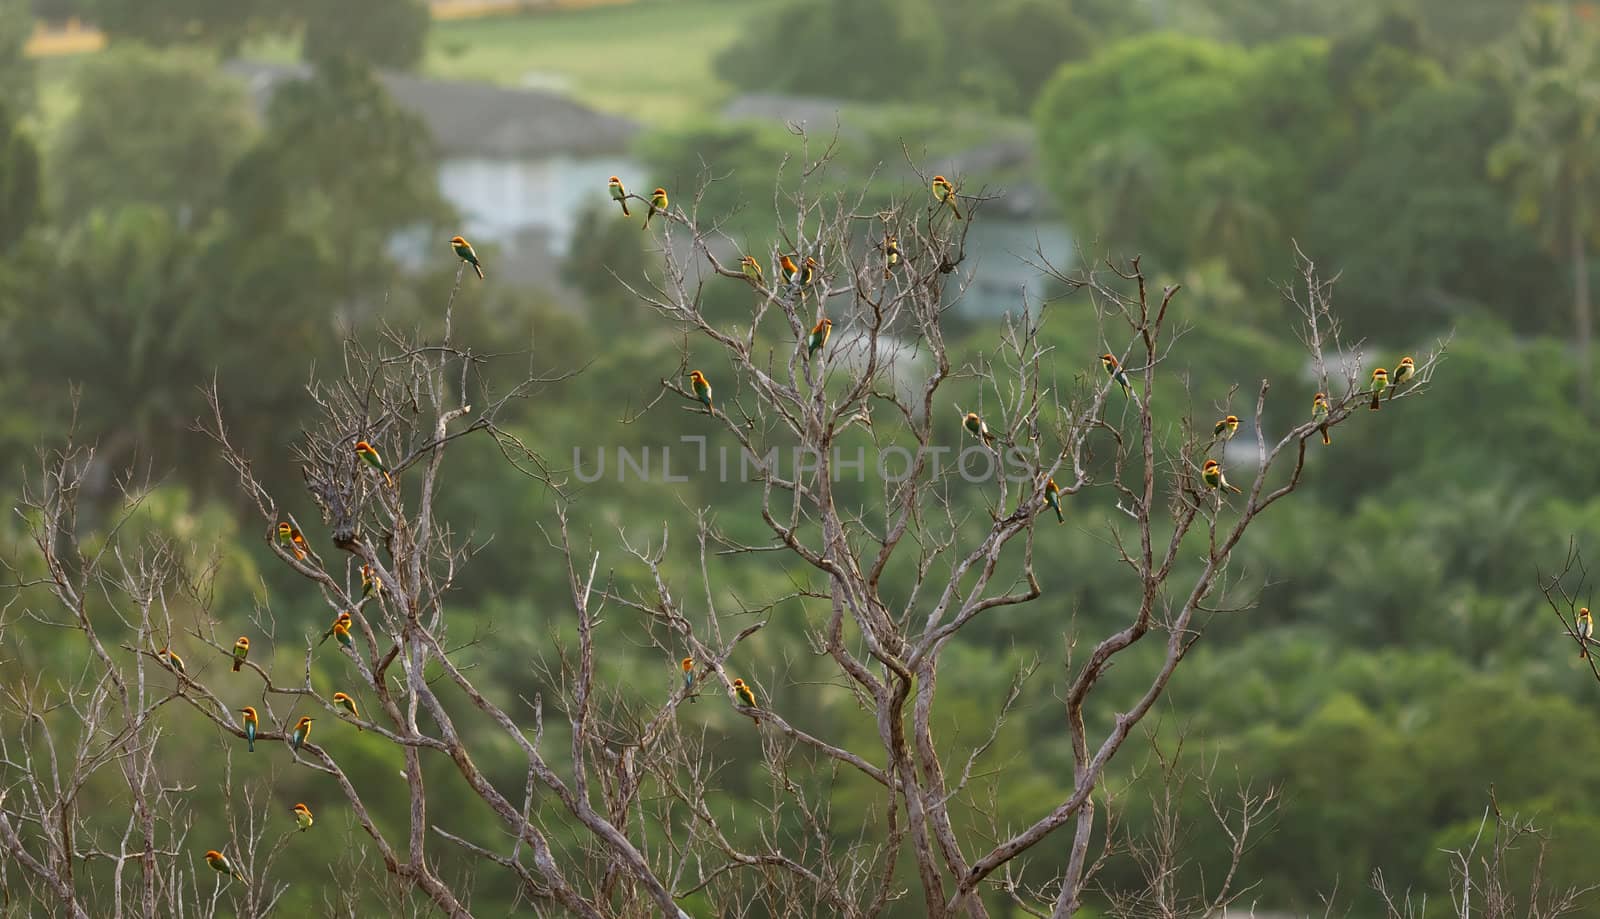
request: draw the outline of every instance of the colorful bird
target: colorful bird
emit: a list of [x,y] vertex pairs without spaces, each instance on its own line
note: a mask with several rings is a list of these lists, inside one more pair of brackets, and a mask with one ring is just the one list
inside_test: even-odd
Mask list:
[[619,177],[613,175],[609,179],[609,189],[611,198],[620,204],[623,213],[625,217],[631,216],[626,201],[627,193]]
[[464,261],[471,265],[479,278],[483,280],[485,276],[478,258],[471,244],[459,235],[451,238],[450,242],[456,254]]
[[258,718],[256,710],[252,707],[247,706],[240,710],[243,715],[244,734],[247,740],[248,751],[254,753],[254,744],[258,731]]
[[1392,400],[1396,391],[1403,385],[1411,380],[1415,372],[1414,359],[1410,356],[1406,356],[1401,359],[1394,372],[1391,380],[1392,386],[1389,392],[1388,400]]
[[1211,489],[1224,488],[1238,494],[1242,494],[1241,490],[1228,483],[1218,462],[1213,459],[1207,459],[1203,465],[1202,473],[1205,485]]
[[248,656],[250,645],[249,639],[245,636],[240,636],[236,641],[233,647],[232,655],[233,661],[232,668],[233,672],[238,672]]
[[792,284],[800,270],[790,255],[783,254],[779,256],[779,269],[786,285]]
[[823,316],[812,329],[808,338],[807,345],[808,360],[814,359],[817,352],[825,347],[830,337],[833,324],[831,319]]
[[764,274],[759,262],[753,257],[748,255],[741,257],[740,263],[742,272],[746,279],[750,280],[758,287],[764,285]]
[[1312,410],[1312,420],[1319,423],[1319,428],[1324,445],[1331,445],[1331,440],[1328,428],[1327,420],[1330,414],[1330,409],[1326,394],[1319,392],[1314,395]]
[[954,188],[950,182],[942,175],[937,175],[933,177],[931,185],[934,196],[942,204],[948,204],[956,219],[961,221],[962,217],[957,206],[957,199]]
[[305,541],[301,533],[288,522],[280,522],[277,529],[279,540],[286,544],[298,560],[304,561],[307,556]]
[[386,484],[393,486],[393,478],[386,465],[377,450],[369,443],[364,440],[360,440],[355,444],[354,449],[358,456],[370,466],[381,473],[384,477]]
[[1593,634],[1593,621],[1590,611],[1587,607],[1579,608],[1576,619],[1576,629],[1580,642],[1580,659],[1588,659],[1587,646]]
[[1230,414],[1217,422],[1213,430],[1214,441],[1227,442],[1236,434],[1241,421],[1234,415]]
[[1059,487],[1052,478],[1048,478],[1044,490],[1044,496],[1045,504],[1054,510],[1058,518],[1058,523],[1064,523],[1064,517],[1060,503],[1060,491]]
[[1109,352],[1101,356],[1102,364],[1106,371],[1121,387],[1127,397],[1131,398],[1131,387],[1127,375],[1120,366],[1118,359]]
[[980,437],[986,445],[993,447],[994,439],[986,424],[977,413],[969,412],[963,416],[963,425],[970,432]]
[[343,648],[353,651],[353,643],[349,623],[340,622],[335,624],[333,631],[334,636],[337,641]]
[[714,412],[712,397],[712,389],[711,385],[703,373],[698,370],[692,370],[690,376],[691,386],[696,398],[707,408],[708,412]]
[[818,264],[814,258],[807,256],[801,268],[799,286],[803,289],[810,286],[814,282],[818,268]]
[[1368,408],[1375,411],[1380,409],[1380,399],[1389,382],[1388,372],[1385,368],[1379,367],[1372,372],[1371,383],[1373,394]]
[[[337,705],[345,709],[348,713],[354,717],[359,718],[360,714],[354,701],[350,696],[342,692],[335,692],[332,697],[332,702]],[[357,724],[358,732],[364,730],[361,725]]]
[[234,868],[229,860],[220,852],[216,850],[207,850],[205,857],[207,864],[218,872],[238,879],[242,882],[248,883],[243,876]]
[[382,584],[371,565],[363,564],[360,570],[363,598],[368,597],[382,592]]
[[325,643],[327,639],[333,636],[338,628],[342,625],[348,630],[351,624],[352,620],[351,614],[347,611],[341,611],[336,617],[334,621],[326,632],[322,636],[319,645]]
[[646,218],[641,229],[647,229],[651,217],[658,212],[666,213],[669,205],[669,200],[665,189],[659,187],[654,190],[650,200]]
[[[752,690],[746,685],[742,679],[735,678],[732,683],[738,703],[748,708],[756,708],[756,700]],[[754,715],[750,715],[753,722],[759,727],[760,719]]]
[[298,752],[309,736],[313,719],[308,716],[302,716],[297,722],[293,731],[291,740],[293,749]]
[[314,821],[313,816],[309,808],[303,803],[298,803],[293,806],[293,811],[300,832],[306,831],[313,825]]
[[885,257],[884,278],[889,278],[893,270],[900,264],[901,254],[896,235],[892,234],[886,234],[883,245]]
[[157,653],[165,659],[171,668],[180,673],[186,674],[186,667],[180,656],[168,647],[164,647]]
[[690,693],[688,697],[691,703],[698,701],[692,691],[694,686],[694,673],[695,665],[692,657],[684,657],[680,663],[685,689]]

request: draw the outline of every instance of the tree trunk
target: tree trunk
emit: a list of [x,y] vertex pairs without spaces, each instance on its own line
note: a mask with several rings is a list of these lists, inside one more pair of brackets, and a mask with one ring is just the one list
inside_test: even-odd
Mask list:
[[1570,226],[1570,255],[1574,277],[1574,318],[1577,343],[1578,387],[1580,409],[1587,414],[1590,404],[1591,374],[1591,313],[1587,254],[1581,222],[1573,219]]

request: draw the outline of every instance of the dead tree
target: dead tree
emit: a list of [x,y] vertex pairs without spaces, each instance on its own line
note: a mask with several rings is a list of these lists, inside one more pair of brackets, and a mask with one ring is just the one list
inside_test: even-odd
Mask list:
[[[356,724],[400,751],[407,809],[381,822],[321,732],[297,748],[293,761],[337,789],[363,836],[368,877],[399,905],[419,896],[444,915],[470,916],[471,883],[439,869],[444,852],[511,879],[535,912],[579,916],[880,916],[913,895],[917,914],[983,916],[1016,906],[1034,915],[1071,916],[1094,887],[1097,789],[1214,614],[1250,602],[1229,564],[1254,519],[1299,488],[1321,426],[1310,414],[1274,439],[1263,432],[1274,381],[1250,381],[1237,410],[1255,423],[1254,475],[1235,465],[1239,493],[1207,486],[1204,462],[1219,455],[1211,420],[1179,416],[1183,386],[1165,367],[1185,328],[1179,289],[1152,290],[1139,257],[1059,270],[1040,254],[1039,268],[1075,295],[1059,306],[1020,299],[987,354],[958,363],[945,340],[946,313],[973,281],[966,236],[989,196],[956,188],[954,203],[913,192],[877,209],[858,196],[815,193],[830,167],[828,154],[793,164],[774,199],[778,242],[745,251],[691,202],[665,211],[654,286],[635,290],[642,307],[723,360],[709,410],[688,384],[689,354],[663,380],[652,410],[680,413],[754,472],[731,486],[757,494],[766,539],[743,542],[718,527],[712,509],[666,524],[656,544],[574,544],[561,477],[502,423],[509,406],[565,378],[531,372],[500,386],[491,359],[454,340],[450,297],[437,337],[388,330],[375,348],[349,343],[340,372],[307,385],[318,416],[294,452],[321,519],[297,520],[229,437],[222,392],[199,427],[234,470],[274,556],[350,625],[337,645],[363,695],[360,716],[342,709],[311,680],[319,634],[306,636],[304,666],[290,675],[244,664],[260,695],[258,744],[288,741],[296,713]],[[207,602],[207,570],[192,574],[163,543],[124,547],[114,530],[94,551],[78,545],[75,493],[85,454],[61,452],[24,506],[37,557],[16,569],[20,597],[0,629],[47,623],[83,632],[91,657],[70,678],[46,675],[8,698],[0,741],[8,781],[0,796],[4,879],[62,914],[157,915],[225,900],[242,916],[270,913],[280,888],[273,844],[254,817],[265,804],[241,793],[225,843],[193,838],[180,789],[166,782],[157,709],[179,703],[242,746],[245,724],[217,691],[218,667],[175,669],[168,647],[224,661],[232,644]],[[1066,513],[1091,489],[1116,495],[1107,556],[1132,576],[1123,625],[1107,634],[1030,635],[1075,649],[1057,692],[1074,761],[1070,794],[1041,805],[1030,824],[965,831],[956,810],[983,807],[977,776],[1030,672],[1019,673],[985,736],[951,759],[935,733],[940,659],[970,625],[1042,598],[1033,555],[1052,481]],[[577,634],[551,666],[553,698],[514,699],[474,678],[446,610],[475,547],[435,512],[449,483],[444,456],[463,437],[489,438],[555,505],[552,541],[566,557],[568,592],[557,615]],[[729,616],[792,600],[812,611],[809,638],[856,701],[877,742],[855,749],[823,729],[792,724],[764,682],[735,659],[762,621],[735,628]],[[1335,428],[1366,408],[1359,347],[1345,352],[1326,285],[1304,257],[1291,297]],[[680,724],[681,705],[721,693],[760,733],[769,797],[730,813],[714,740]],[[609,608],[647,631],[671,660],[691,659],[691,681],[641,704],[639,688],[604,684],[595,667]],[[1165,648],[1141,695],[1100,735],[1085,726],[1103,676],[1130,649],[1150,640]],[[811,573],[788,594],[719,609],[722,566],[779,557]],[[84,816],[77,792],[103,771],[121,774],[129,817],[118,841]],[[486,829],[434,808],[424,762],[438,763],[495,818]],[[900,456],[904,464],[851,504],[836,490],[840,449],[859,447],[874,464]],[[1057,310],[1100,329],[1097,353],[1054,353],[1039,334]],[[749,285],[750,320],[719,326],[700,310],[705,284]],[[835,833],[831,789],[850,781],[872,791],[861,835]],[[697,584],[675,584],[666,557],[668,536],[687,531],[701,563]],[[248,883],[223,883],[196,853],[219,847]],[[488,732],[517,756],[515,781],[472,739]],[[796,276],[746,274],[736,254],[769,266],[789,255]],[[1439,354],[1432,354],[1396,399],[1423,394]],[[808,332],[824,317],[834,322],[827,346],[808,351]],[[1016,876],[1029,861],[1049,867],[1048,883],[1021,884]],[[388,462],[380,472],[355,453],[363,440]],[[90,883],[75,868],[87,860],[113,866]],[[607,575],[620,562],[637,562],[643,581]],[[1264,801],[1244,790],[1240,808],[1254,822]],[[47,709],[72,729],[39,731]],[[734,689],[737,678],[753,687],[753,706]]]

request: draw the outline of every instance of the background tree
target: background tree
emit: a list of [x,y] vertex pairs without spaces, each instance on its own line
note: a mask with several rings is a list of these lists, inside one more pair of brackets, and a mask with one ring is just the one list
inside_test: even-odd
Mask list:
[[1538,227],[1539,237],[1553,257],[1566,260],[1572,277],[1573,329],[1577,352],[1580,402],[1588,408],[1593,379],[1591,354],[1592,324],[1589,258],[1599,221],[1594,217],[1600,204],[1600,179],[1592,152],[1600,136],[1600,56],[1596,52],[1597,33],[1595,27],[1579,27],[1570,16],[1549,11],[1531,21],[1522,36],[1512,77],[1520,84],[1511,133],[1489,154],[1492,173],[1515,184],[1518,220]]

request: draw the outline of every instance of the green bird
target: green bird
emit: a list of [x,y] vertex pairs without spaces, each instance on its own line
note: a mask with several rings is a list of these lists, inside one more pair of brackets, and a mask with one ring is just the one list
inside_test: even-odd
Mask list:
[[1048,478],[1044,491],[1044,500],[1046,505],[1055,511],[1058,518],[1058,523],[1064,523],[1064,517],[1060,503],[1060,492],[1059,487],[1052,478]]
[[254,753],[254,744],[258,731],[258,718],[256,710],[252,707],[247,706],[240,710],[243,715],[244,732],[247,740],[248,751]]
[[388,485],[392,486],[395,482],[387,466],[379,453],[371,444],[364,440],[360,440],[354,445],[354,450],[361,459],[371,467],[380,472]]
[[807,347],[808,360],[814,359],[817,353],[825,347],[830,337],[833,324],[831,319],[823,317],[812,329],[808,338]]
[[205,858],[208,865],[218,872],[238,879],[248,885],[247,879],[234,868],[229,860],[220,852],[216,850],[208,850],[205,854]]
[[1388,398],[1390,401],[1400,387],[1404,385],[1413,378],[1415,372],[1414,359],[1410,356],[1403,356],[1392,375]]
[[1101,356],[1101,361],[1106,371],[1121,387],[1126,396],[1131,398],[1131,387],[1127,375],[1114,355],[1107,353]]
[[341,611],[325,633],[324,632],[318,645],[325,643],[328,638],[333,637],[341,624],[348,630],[352,620],[351,614],[347,611]]
[[1241,490],[1227,482],[1220,465],[1216,460],[1209,459],[1204,462],[1202,471],[1204,484],[1210,489],[1224,488],[1237,494],[1242,494]]
[[[343,692],[335,692],[331,698],[333,703],[344,709],[351,715],[356,718],[360,717],[357,707],[354,701],[350,696]],[[357,724],[358,732],[364,730],[359,723]]]
[[460,236],[453,236],[450,242],[456,254],[464,261],[471,265],[479,278],[483,280],[485,276],[478,258],[470,243]]
[[1232,439],[1239,427],[1240,421],[1237,416],[1230,414],[1217,422],[1213,431],[1215,441],[1225,442]]
[[298,721],[293,731],[291,741],[293,749],[298,752],[309,736],[313,719],[308,716],[302,716]]
[[609,179],[609,189],[611,198],[620,204],[623,213],[625,217],[630,216],[626,201],[627,193],[619,177],[612,175]]
[[986,445],[993,447],[994,439],[986,424],[977,413],[969,412],[963,416],[963,425],[968,431],[980,437]]
[[707,408],[708,412],[714,412],[712,387],[705,375],[700,370],[692,370],[690,376],[692,389],[696,398]]
[[764,274],[760,264],[754,257],[746,255],[741,258],[740,263],[743,275],[755,285],[759,287],[764,284]]
[[658,187],[654,191],[650,199],[645,220],[641,229],[647,229],[650,220],[656,212],[667,213],[669,205],[668,195],[664,188]]
[[348,650],[353,650],[353,643],[349,625],[342,623],[336,623],[333,630],[334,636],[340,645]]
[[943,175],[937,175],[932,178],[931,187],[935,198],[942,204],[948,205],[957,220],[963,219],[957,206],[957,196],[953,186]]
[[[751,689],[746,685],[742,679],[736,678],[732,683],[738,703],[748,708],[756,708],[756,699]],[[758,726],[760,725],[760,718],[752,714],[750,716],[753,722]]]
[[180,656],[168,647],[164,647],[160,650],[159,655],[164,658],[170,667],[179,673],[186,674],[186,667]]
[[314,821],[312,814],[309,808],[303,803],[297,803],[293,808],[296,822],[300,832],[304,832],[312,827]]
[[1375,411],[1381,409],[1380,400],[1382,395],[1389,385],[1389,377],[1386,368],[1378,367],[1372,372],[1371,383],[1373,394],[1368,409]]
[[1326,393],[1317,392],[1314,397],[1312,409],[1312,420],[1318,423],[1324,445],[1331,445],[1331,438],[1329,434],[1327,420],[1330,415],[1330,409]]
[[250,644],[249,639],[245,636],[240,636],[233,647],[232,655],[233,661],[232,668],[233,672],[238,672],[247,658],[249,652]]

